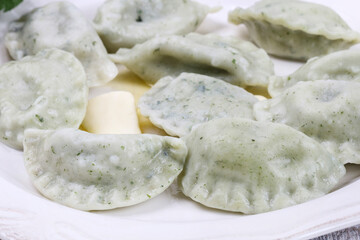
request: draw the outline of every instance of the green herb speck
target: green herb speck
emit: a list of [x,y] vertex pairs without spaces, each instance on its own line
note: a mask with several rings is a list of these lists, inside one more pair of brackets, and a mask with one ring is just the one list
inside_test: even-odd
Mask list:
[[54,149],[54,146],[51,146],[51,150],[53,154],[57,154],[56,153]]
[[147,194],[147,197],[150,198],[151,198],[151,195]]
[[137,15],[136,22],[140,22],[144,21],[142,19],[142,15],[141,17],[142,13],[142,10],[137,10]]
[[44,122],[43,116],[42,118],[40,115],[36,114],[35,116],[40,122]]
[[75,155],[78,156],[82,153],[83,153],[83,150],[81,149],[82,150]]

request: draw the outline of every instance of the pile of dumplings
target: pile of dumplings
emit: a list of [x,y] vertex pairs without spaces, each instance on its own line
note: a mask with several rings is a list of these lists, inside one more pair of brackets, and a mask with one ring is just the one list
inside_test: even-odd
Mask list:
[[[233,37],[194,33],[206,16],[217,10],[191,0],[107,0],[98,10],[93,23],[89,22],[75,6],[68,2],[55,2],[33,10],[10,24],[4,42],[13,60],[0,67],[0,142],[24,152],[25,167],[34,185],[45,197],[70,207],[83,210],[101,210],[129,206],[151,199],[164,191],[176,180],[183,194],[207,207],[248,214],[262,213],[301,203],[321,196],[331,191],[345,174],[345,163],[360,164],[360,64],[360,51],[347,49],[360,41],[360,34],[354,31],[331,9],[325,6],[298,0],[262,0],[247,9],[237,8],[229,13],[229,23],[246,25],[252,42]],[[89,88],[103,85],[116,77],[118,70],[116,64],[124,65],[152,88],[139,99],[138,108],[155,126],[164,130],[169,136],[146,134],[94,134],[79,130],[86,112]],[[290,76],[275,76],[273,63],[268,54],[283,58],[308,61]],[[264,100],[245,90],[245,86],[266,89],[272,98]]]

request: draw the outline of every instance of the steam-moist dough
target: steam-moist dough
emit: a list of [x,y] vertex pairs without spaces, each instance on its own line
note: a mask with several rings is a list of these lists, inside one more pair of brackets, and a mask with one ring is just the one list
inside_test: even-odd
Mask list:
[[154,84],[160,79],[166,76],[170,76],[175,77],[185,72],[202,74],[221,79],[235,85],[242,86],[258,86],[267,87],[268,83],[268,78],[274,74],[274,67],[272,62],[264,50],[258,48],[250,42],[246,41],[212,35],[203,35],[195,33],[191,33],[185,36],[166,36],[154,38],[142,44],[137,45],[131,49],[120,49],[112,58],[115,62],[123,64],[149,84]]
[[96,29],[103,41],[107,49],[111,52],[115,52],[121,47],[130,48],[139,43],[142,43],[153,37],[161,35],[177,35],[186,34],[195,30],[209,12],[210,8],[194,1],[188,0],[144,0],[107,0],[98,10],[94,21]]
[[268,91],[272,97],[274,97],[280,94],[288,88],[300,81],[332,80],[360,81],[360,49],[352,49],[350,50],[345,50],[336,52],[326,55],[322,57],[316,57],[311,59],[305,64],[292,74],[288,76],[274,76],[270,77],[270,83],[269,81]]
[[50,129],[55,129],[67,127],[78,128],[84,118],[87,104],[88,89],[86,85],[86,76],[83,68],[80,62],[71,54],[62,50],[52,49],[48,49],[40,52],[34,56],[29,56],[17,61],[9,62],[0,67],[0,141],[8,145],[17,149],[22,149],[23,135],[24,130],[29,128]]
[[104,135],[92,134],[73,129],[64,129],[55,131],[31,130],[25,131],[24,152],[25,166],[36,188],[45,196],[52,200],[77,209],[86,210],[102,210],[133,205],[155,197],[166,189],[183,169],[183,165],[187,152],[186,144],[180,139],[155,135],[135,134]]
[[250,214],[259,213],[282,208],[304,202],[323,195],[329,192],[345,174],[345,167],[318,143],[305,135],[285,125],[254,121],[245,119],[217,119],[200,125],[184,138],[189,151],[183,171],[179,180],[183,193],[198,202],[209,207],[225,210]]
[[165,130],[168,134],[176,136],[183,136],[189,133],[194,126],[218,118],[240,117],[253,119],[253,106],[258,100],[250,93],[239,87],[230,84],[218,79],[196,74],[183,73],[175,79],[171,77],[166,77],[158,81],[146,94],[141,97],[138,105],[143,116],[149,117],[151,122],[155,125]]
[[293,0],[263,0],[256,3],[251,7],[247,9],[237,8],[229,13],[229,21],[235,24],[239,24],[244,23],[249,30],[251,39],[259,46],[271,54],[282,57],[301,60],[305,60],[315,56],[323,55],[328,53],[347,48],[354,44],[360,42],[360,34],[352,30],[336,12],[325,6],[309,2]]
[[317,80],[319,81],[299,82],[286,90],[280,95],[272,99],[265,101],[259,102],[254,105],[254,114],[256,119],[260,121],[268,121],[286,124],[300,131],[313,138],[324,145],[328,151],[338,158],[344,163],[355,163],[360,164],[360,108],[359,104],[360,100],[360,83],[356,82],[333,80]]
[[58,48],[73,53],[80,61],[83,65],[87,75],[88,83],[90,87],[104,84],[112,79],[117,75],[118,71],[117,67],[108,58],[106,50],[101,40],[92,25],[75,6],[68,2],[55,2],[36,9],[9,25],[9,31],[5,37],[5,44],[12,58],[16,60],[28,55],[33,55],[41,50],[49,48]]

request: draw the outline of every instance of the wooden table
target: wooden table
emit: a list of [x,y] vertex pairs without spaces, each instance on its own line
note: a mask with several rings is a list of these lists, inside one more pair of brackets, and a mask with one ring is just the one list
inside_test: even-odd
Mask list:
[[311,240],[360,240],[360,225],[355,225],[357,226],[352,227],[342,230],[325,235]]

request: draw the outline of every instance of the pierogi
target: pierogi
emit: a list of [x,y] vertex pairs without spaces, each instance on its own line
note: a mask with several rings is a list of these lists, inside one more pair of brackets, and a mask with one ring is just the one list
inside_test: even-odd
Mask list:
[[184,168],[179,180],[180,186],[185,195],[206,206],[223,210],[253,214],[274,210],[301,203],[328,193],[345,173],[344,165],[334,157],[322,146],[314,140],[300,132],[285,125],[237,118],[239,119],[217,119],[200,125],[184,138],[189,151]]
[[254,95],[239,87],[230,84],[218,79],[196,74],[184,73],[174,79],[173,77],[166,77],[160,80],[144,95],[140,99],[138,106],[142,114],[150,119],[153,124],[163,129],[169,134],[175,136],[183,136],[189,133],[194,126],[215,119],[220,118],[239,117],[253,119],[253,105],[258,101]]
[[269,94],[274,97],[280,94],[288,88],[300,81],[330,80],[332,80],[360,81],[360,49],[351,49],[336,52],[320,57],[316,57],[311,59],[305,64],[296,71],[288,76],[274,76],[270,77],[268,89]]
[[116,65],[109,60],[106,50],[102,42],[91,23],[83,16],[82,12],[69,2],[54,2],[34,10],[9,25],[8,33],[6,34],[4,43],[13,59],[18,60],[28,55],[33,55],[44,49],[51,48],[58,48],[73,53],[80,61],[84,67],[87,77],[89,87],[105,84],[116,76],[118,72]]
[[263,0],[256,3],[248,9],[237,8],[229,13],[229,21],[237,25],[244,23],[249,30],[251,39],[260,47],[264,49],[270,54],[286,58],[302,60],[306,60],[313,57],[330,53],[339,50],[345,49],[355,44],[360,42],[360,34],[352,30],[338,14],[326,6],[309,2],[294,0]]
[[25,57],[18,61],[9,62],[0,67],[0,141],[8,145],[17,149],[22,149],[23,145],[23,131],[29,128],[48,129],[55,129],[67,127],[78,128],[84,118],[87,104],[88,89],[86,83],[86,76],[83,68],[80,62],[70,53],[56,49],[47,49],[40,52],[34,56]]
[[122,134],[110,135],[92,134],[73,129],[63,129],[55,131],[47,130],[36,130],[30,129],[25,132],[24,149],[24,156],[25,166],[35,187],[46,197],[62,204],[81,210],[102,210],[133,205],[155,197],[167,188],[182,170],[187,151],[186,144],[180,139],[155,135],[135,134],[126,135]]
[[120,48],[130,48],[137,44],[142,43],[156,36],[167,35],[180,35],[192,32],[197,28],[209,12],[210,8],[202,4],[189,0],[171,0],[173,1],[164,0],[107,0],[98,10],[94,21],[96,29],[109,52],[115,52]]
[[214,35],[203,35],[195,33],[191,33],[185,36],[169,36],[157,37],[138,45],[131,49],[120,49],[116,54],[111,57],[114,62],[123,64],[129,69],[140,77],[148,84],[154,84],[160,79],[167,76],[175,77],[184,72],[201,74],[221,79],[232,84],[244,87],[247,86],[254,86],[267,87],[268,83],[268,78],[274,74],[274,67],[272,62],[264,50],[258,48],[250,42],[242,40],[238,40],[228,37],[222,37]]
[[280,95],[272,99],[256,103],[254,106],[254,112],[255,118],[259,121],[267,121],[286,124],[306,134],[321,143],[327,150],[344,163],[355,163],[360,164],[360,108],[359,104],[360,100],[360,83],[347,81],[333,80],[316,80],[318,81],[299,82],[286,90]]

